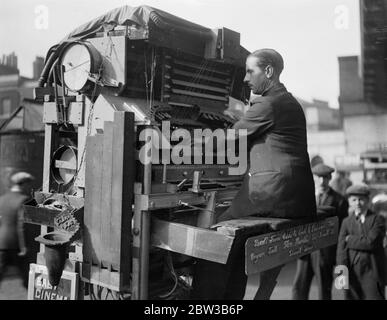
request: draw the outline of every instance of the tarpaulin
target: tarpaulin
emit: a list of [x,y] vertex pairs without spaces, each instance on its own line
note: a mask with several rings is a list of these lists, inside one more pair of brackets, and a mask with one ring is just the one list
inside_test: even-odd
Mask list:
[[114,9],[101,16],[90,21],[82,25],[74,30],[63,39],[62,41],[84,37],[91,34],[109,29],[116,26],[122,25],[122,26],[135,24],[140,27],[146,27],[150,21],[154,22],[159,28],[168,31],[175,29],[181,29],[187,32],[200,34],[202,36],[211,36],[211,29],[199,25],[188,21],[158,9],[148,6],[143,5],[137,7],[125,6]]

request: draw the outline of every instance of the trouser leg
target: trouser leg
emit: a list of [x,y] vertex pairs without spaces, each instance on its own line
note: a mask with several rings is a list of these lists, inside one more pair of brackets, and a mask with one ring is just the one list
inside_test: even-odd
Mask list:
[[323,256],[319,250],[312,253],[311,257],[313,269],[315,274],[318,286],[318,295],[320,300],[332,300],[332,294],[333,272],[334,264],[332,263],[333,259],[327,259]]
[[363,293],[363,299],[366,300],[384,300],[385,298],[384,290],[384,286],[380,280],[375,276],[371,270],[366,273],[359,275],[360,281],[361,289]]
[[346,289],[345,292],[344,296],[345,300],[362,300],[363,296],[361,287],[358,276],[356,272],[353,268],[349,268],[349,276],[348,283],[349,287],[347,291]]
[[237,254],[233,257],[234,261],[230,267],[230,275],[227,284],[224,297],[225,300],[243,300],[245,294],[247,282],[247,277],[245,273],[245,267],[244,250],[240,249]]
[[5,250],[0,250],[0,286],[8,264],[8,252]]
[[302,257],[297,260],[297,267],[294,281],[292,291],[292,300],[308,300],[310,287],[313,277],[313,271],[311,263],[311,259],[310,254]]
[[28,289],[28,285],[29,269],[29,264],[27,258],[28,257],[18,257],[16,253],[16,262],[19,272],[19,274],[22,280],[23,287],[26,289]]
[[277,283],[277,278],[283,266],[284,265],[281,265],[274,268],[261,272],[260,277],[260,285],[258,290],[255,296],[254,300],[269,300],[274,290]]
[[209,261],[203,260],[198,260],[195,266],[194,272],[193,283],[193,289],[191,299],[206,300],[219,300],[223,299],[225,294],[227,285],[230,275],[231,270],[230,270],[229,266]]

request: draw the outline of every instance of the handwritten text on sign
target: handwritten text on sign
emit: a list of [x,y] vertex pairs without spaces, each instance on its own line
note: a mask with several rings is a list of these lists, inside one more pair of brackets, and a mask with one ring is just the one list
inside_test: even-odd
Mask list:
[[245,247],[245,272],[248,275],[264,271],[288,262],[319,249],[335,244],[338,236],[338,217],[331,217],[315,222],[301,225],[280,231],[249,238],[246,242]]

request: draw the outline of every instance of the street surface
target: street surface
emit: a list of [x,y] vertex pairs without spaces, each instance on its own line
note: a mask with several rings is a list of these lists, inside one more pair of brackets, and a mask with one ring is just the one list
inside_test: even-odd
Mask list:
[[[17,271],[14,267],[10,267],[7,274],[0,286],[0,300],[27,300],[27,291],[23,288],[21,279],[18,278]],[[275,289],[272,295],[272,300],[290,300],[291,296],[291,290],[293,279],[295,272],[296,266],[295,262],[287,265],[283,268],[280,275],[279,275],[277,287]],[[310,294],[310,300],[317,300],[318,296],[317,285],[313,282]],[[333,299],[338,300],[342,300],[343,298],[342,293],[334,289],[333,292]],[[247,289],[247,294],[253,294],[251,287]]]

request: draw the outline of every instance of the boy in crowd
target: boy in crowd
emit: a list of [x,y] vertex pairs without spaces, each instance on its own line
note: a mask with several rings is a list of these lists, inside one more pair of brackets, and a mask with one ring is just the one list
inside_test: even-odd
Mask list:
[[338,240],[337,265],[345,265],[348,269],[348,273],[349,277],[348,281],[349,289],[344,291],[346,300],[384,300],[384,275],[385,271],[384,260],[383,240],[385,233],[385,223],[384,218],[380,215],[376,214],[369,209],[370,199],[369,200],[370,191],[367,185],[361,184],[349,187],[346,192],[348,197],[349,209],[349,216],[343,220]]

